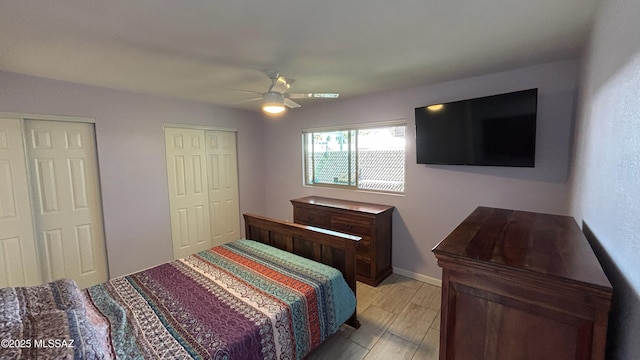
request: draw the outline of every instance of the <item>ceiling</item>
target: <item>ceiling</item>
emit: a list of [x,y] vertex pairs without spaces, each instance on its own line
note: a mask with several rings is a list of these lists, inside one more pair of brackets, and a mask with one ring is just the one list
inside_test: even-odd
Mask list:
[[[125,90],[205,102],[219,105],[258,110],[260,103],[244,101],[266,90],[271,83],[262,71],[268,68],[278,69],[283,76],[296,79],[291,92],[338,92],[344,98],[578,57],[587,37],[598,0],[334,0],[313,1],[293,0],[91,0],[6,0],[0,2],[0,70]],[[317,100],[299,100],[304,107]]]

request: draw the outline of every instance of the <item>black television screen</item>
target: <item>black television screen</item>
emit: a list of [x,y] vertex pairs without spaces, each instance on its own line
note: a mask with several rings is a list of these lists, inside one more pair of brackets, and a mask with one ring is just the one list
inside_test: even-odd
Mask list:
[[537,88],[516,92],[415,108],[417,164],[475,165],[526,167],[534,167],[535,154],[537,103]]

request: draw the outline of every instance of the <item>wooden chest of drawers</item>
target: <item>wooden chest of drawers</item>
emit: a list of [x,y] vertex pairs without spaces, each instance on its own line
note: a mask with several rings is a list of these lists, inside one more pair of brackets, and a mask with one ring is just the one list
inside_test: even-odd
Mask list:
[[587,240],[571,217],[483,207],[479,207],[441,242],[433,250],[443,271],[442,285],[440,359],[591,359],[604,359],[606,334],[612,289]]
[[295,223],[320,227],[363,237],[357,246],[356,263],[356,279],[369,285],[376,286],[383,280],[392,273],[391,259],[392,253],[392,214],[394,207],[390,206],[327,198],[312,196],[292,200]]

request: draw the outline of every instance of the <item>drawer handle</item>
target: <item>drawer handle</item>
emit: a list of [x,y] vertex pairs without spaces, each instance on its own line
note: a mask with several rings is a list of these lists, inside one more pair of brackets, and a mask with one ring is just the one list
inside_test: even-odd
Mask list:
[[313,221],[314,219],[314,217],[312,216],[307,216],[307,221]]

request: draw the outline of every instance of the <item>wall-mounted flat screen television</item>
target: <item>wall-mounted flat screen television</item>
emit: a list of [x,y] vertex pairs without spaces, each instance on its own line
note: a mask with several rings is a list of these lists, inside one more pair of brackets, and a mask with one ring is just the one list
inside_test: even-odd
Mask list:
[[525,167],[534,167],[535,157],[537,106],[537,88],[509,93],[427,106],[415,108],[417,164],[474,165]]

